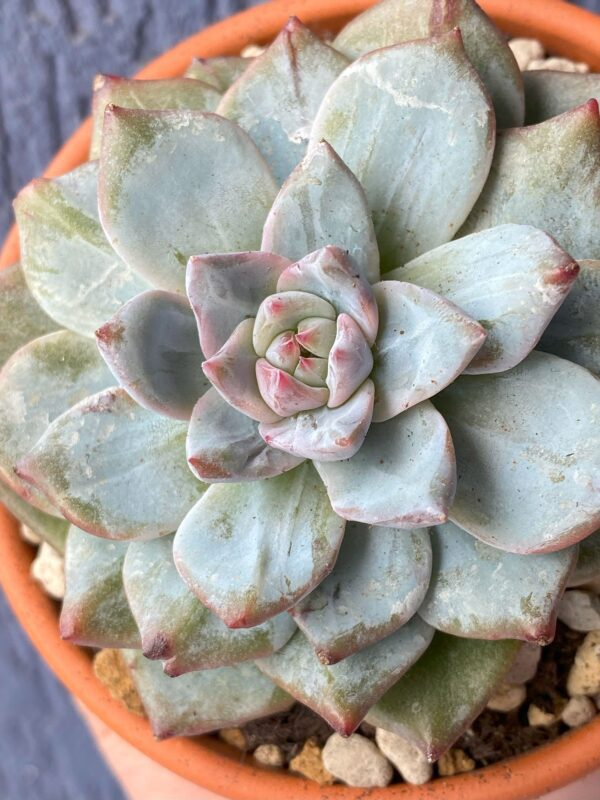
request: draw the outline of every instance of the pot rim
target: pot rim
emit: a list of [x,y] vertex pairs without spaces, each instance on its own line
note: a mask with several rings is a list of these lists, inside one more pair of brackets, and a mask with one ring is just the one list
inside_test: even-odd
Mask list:
[[[59,607],[30,576],[30,565],[36,551],[19,537],[17,523],[0,504],[0,581],[11,607],[36,648],[61,682],[111,729],[154,761],[196,784],[232,800],[252,800],[283,797],[289,800],[356,800],[369,796],[369,800],[474,800],[528,800],[568,784],[600,766],[600,715],[585,727],[565,733],[559,739],[520,756],[469,773],[436,780],[422,787],[403,784],[367,791],[339,785],[326,787],[283,771],[262,767],[214,737],[178,738],[161,742],[153,739],[148,721],[128,711],[93,674],[90,651],[60,639],[57,621]],[[179,43],[140,71],[136,77],[150,79],[181,75],[193,57],[238,54],[246,45],[269,42],[290,15],[297,15],[317,30],[334,30],[375,0],[272,0],[213,25]],[[486,12],[511,35],[538,37],[551,51],[589,63],[592,68],[600,71],[600,16],[558,0],[478,0]],[[87,159],[92,124],[88,118],[61,148],[44,173],[45,177],[59,176]],[[16,261],[19,254],[17,231],[13,225],[0,254],[0,268]]]

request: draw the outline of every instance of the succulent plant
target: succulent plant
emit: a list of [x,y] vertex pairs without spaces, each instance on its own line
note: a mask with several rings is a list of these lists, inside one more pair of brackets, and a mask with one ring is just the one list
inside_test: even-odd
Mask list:
[[597,76],[537,74],[527,86],[537,124],[526,127],[524,83],[504,38],[473,1],[386,0],[351,21],[329,45],[293,18],[260,57],[196,60],[185,78],[147,82],[101,77],[95,85],[93,160],[58,179],[33,181],[16,199],[22,263],[0,272],[0,500],[65,552],[67,588],[61,616],[61,635],[81,644],[124,648],[156,736],[195,735],[285,709],[298,699],[346,735],[366,719],[408,738],[434,759],[473,721],[513,661],[522,641],[551,642],[562,590],[600,573],[600,384],[599,275],[600,125]]

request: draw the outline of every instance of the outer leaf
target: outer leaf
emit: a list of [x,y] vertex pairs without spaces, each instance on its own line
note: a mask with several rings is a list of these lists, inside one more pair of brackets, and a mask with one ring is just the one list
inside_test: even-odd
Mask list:
[[347,519],[405,529],[421,527],[445,521],[454,495],[456,480],[454,450],[448,428],[442,416],[426,401],[385,423],[372,425],[360,450],[350,459],[333,463],[317,463],[316,467],[327,488],[330,499],[336,513]]
[[186,448],[188,461],[193,471],[201,480],[211,483],[257,480],[276,476],[299,465],[302,460],[285,452],[269,447],[259,433],[257,423],[231,406],[221,398],[215,389],[210,389],[198,402],[194,409],[188,430]]
[[57,514],[57,510],[39,493],[15,474],[14,467],[39,439],[53,420],[74,404],[91,394],[112,384],[114,380],[98,354],[93,342],[68,331],[59,331],[29,342],[14,354],[0,371],[0,475],[7,485],[36,507],[51,514]]
[[291,697],[277,687],[252,664],[244,664],[212,670],[198,671],[173,679],[164,674],[160,663],[146,659],[140,651],[128,650],[124,654],[151,725],[154,734],[159,740],[177,736],[190,736],[202,734],[221,728],[241,725],[254,719],[288,710],[294,702]]
[[392,45],[450,31],[455,28],[460,28],[467,55],[479,73],[493,99],[497,119],[500,127],[510,127],[523,124],[524,110],[523,81],[517,64],[506,42],[506,38],[473,0],[385,0],[356,17],[343,29],[334,42],[334,46],[350,58],[355,58],[367,52]]
[[579,270],[578,265],[546,234],[529,226],[503,225],[451,242],[423,255],[390,273],[385,277],[411,282],[440,294],[457,305],[486,329],[487,339],[465,371],[471,374],[502,371],[513,367],[529,354],[571,288]]
[[217,106],[221,97],[220,90],[208,82],[204,83],[199,80],[189,80],[185,78],[176,78],[156,80],[145,80],[129,79],[108,75],[97,75],[94,81],[94,88],[92,110],[93,121],[90,159],[100,158],[105,109],[110,105],[131,109],[161,110],[172,109],[203,111],[213,111]]
[[329,354],[328,364],[327,383],[330,393],[328,405],[334,408],[339,406],[346,402],[356,390],[371,373],[373,365],[373,357],[368,344],[359,326],[348,314],[342,313],[337,316],[337,332],[336,339]]
[[259,359],[256,364],[256,375],[260,393],[267,404],[276,414],[282,417],[289,417],[298,413],[318,408],[326,405],[329,397],[329,392],[328,388],[307,385],[285,371],[272,366],[266,359]]
[[411,742],[431,761],[435,761],[447,750],[483,709],[489,698],[510,667],[520,646],[520,642],[509,640],[492,642],[459,638],[437,632],[432,643],[423,657],[383,697],[367,716],[368,722],[397,734]]
[[173,531],[206,487],[191,475],[185,460],[186,424],[154,414],[142,408],[122,389],[111,389],[88,398],[55,420],[27,457],[20,462],[19,473],[44,491],[67,519],[83,529],[102,537],[127,540],[153,538]]
[[526,103],[526,124],[530,125],[542,122],[585,103],[591,98],[600,99],[600,76],[596,73],[571,73],[549,70],[531,70],[523,73]]
[[311,146],[325,138],[364,186],[379,244],[383,272],[453,238],[476,201],[488,174],[494,147],[495,120],[491,104],[477,74],[465,54],[459,31],[455,31],[424,41],[410,42],[370,53],[346,69],[329,90],[316,117],[311,134]]
[[172,418],[188,420],[196,401],[210,386],[201,369],[202,355],[195,318],[186,297],[158,290],[138,294],[97,331],[96,335],[100,352],[114,375],[130,395],[143,407]]
[[65,566],[66,592],[63,601],[60,619],[60,630],[62,638],[83,645],[94,647],[139,647],[140,637],[137,626],[131,613],[123,587],[122,571],[127,545],[121,542],[110,542],[91,535],[71,525],[66,541]]
[[59,178],[34,180],[20,193],[15,202],[15,213],[19,228],[22,263],[29,289],[44,311],[64,327],[86,336],[93,336],[95,329],[132,297],[148,288],[148,284],[124,263],[109,244],[99,222],[97,196],[98,163],[90,162]]
[[207,358],[211,358],[225,343],[238,324],[248,317],[254,316],[262,300],[276,291],[277,279],[290,262],[280,256],[265,252],[249,252],[195,256],[190,259],[187,270],[187,293],[197,318],[201,345]]
[[10,513],[60,553],[64,553],[65,541],[69,525],[65,520],[45,513],[32,506],[9,488],[0,479],[0,501]]
[[348,252],[361,277],[371,283],[379,280],[379,253],[373,224],[364,191],[356,178],[326,141],[316,144],[291,174],[280,191],[267,218],[263,232],[262,249],[280,253],[295,261],[327,245],[335,245]]
[[580,274],[565,301],[544,332],[540,344],[540,349],[560,356],[583,366],[596,374],[600,374],[600,325],[598,319],[598,310],[600,302],[600,261],[580,261]]
[[210,58],[194,58],[185,73],[185,77],[203,81],[215,88],[220,92],[225,92],[234,81],[241,76],[248,66],[252,63],[253,59],[239,56],[222,56]]
[[348,63],[347,59],[310,32],[298,19],[292,17],[268,49],[254,61],[224,96],[216,113],[235,121],[248,132],[268,162],[277,180],[281,183],[304,156],[312,122],[327,89]]
[[233,631],[207,609],[187,587],[176,570],[172,557],[173,537],[169,536],[149,542],[131,543],[128,548],[123,571],[123,579],[127,597],[141,634],[143,653],[147,658],[165,660],[165,672],[172,677],[196,670],[212,669],[259,657],[268,656],[286,643],[295,630],[295,625],[289,614],[284,613],[259,626]]
[[191,255],[257,249],[260,243],[260,232],[278,189],[266,164],[247,135],[234,124],[215,115],[191,111],[143,111],[110,107],[106,113],[99,181],[99,204],[102,223],[112,245],[134,270],[160,288],[183,291],[187,261]]
[[358,726],[371,706],[421,655],[430,643],[434,631],[417,618],[383,640],[347,658],[335,665],[327,666],[319,662],[310,644],[300,631],[283,649],[269,658],[258,661],[259,668],[284,689],[321,716],[335,729],[343,735],[350,735]]
[[442,631],[459,636],[480,639],[521,639],[547,645],[555,636],[557,606],[577,557],[577,547],[567,548],[555,553],[522,556],[504,552],[481,542],[451,523],[432,529],[433,568],[429,590],[419,613],[429,624]]
[[540,228],[557,239],[560,245],[576,259],[595,258],[600,251],[600,228],[597,224],[600,192],[600,119],[597,102],[593,100],[586,104],[539,125],[504,131],[499,135],[489,178],[469,218],[461,230],[463,235],[505,223],[523,223]]
[[262,423],[259,427],[259,432],[267,444],[299,457],[313,459],[320,462],[337,462],[341,459],[351,458],[361,448],[372,419],[375,390],[372,381],[367,380],[346,403],[334,409],[326,407],[297,414],[272,424]]
[[31,340],[52,332],[58,328],[57,324],[41,310],[31,294],[26,284],[21,265],[16,263],[0,270],[0,369],[14,352]]
[[203,498],[187,516],[179,528],[174,543],[174,557],[177,568],[194,593],[230,627],[249,627],[258,624],[291,607],[324,578],[333,567],[346,525],[331,509],[325,490],[312,466],[305,464],[283,475],[253,484],[224,484],[211,486]]
[[375,422],[383,422],[438,393],[461,373],[481,347],[486,337],[485,329],[451,302],[428,290],[412,284],[395,281],[382,281],[373,287],[380,314],[380,324],[374,348],[374,367],[372,376],[376,389],[376,400],[373,417]]
[[360,650],[374,644],[404,625],[417,611],[427,591],[431,572],[431,548],[427,530],[406,531],[392,528],[366,527],[357,522],[347,525],[344,541],[334,568],[323,582],[291,610],[295,620],[310,642],[322,663],[333,664]]
[[459,478],[457,492],[449,517],[462,528],[492,546],[515,553],[551,552],[579,541],[600,526],[600,382],[585,369],[551,355],[535,352],[511,371],[494,375],[462,377],[436,400],[436,405],[448,421],[456,450]]
[[580,586],[597,578],[600,574],[600,530],[591,534],[580,542],[578,556],[575,568],[569,577],[568,584],[569,587]]

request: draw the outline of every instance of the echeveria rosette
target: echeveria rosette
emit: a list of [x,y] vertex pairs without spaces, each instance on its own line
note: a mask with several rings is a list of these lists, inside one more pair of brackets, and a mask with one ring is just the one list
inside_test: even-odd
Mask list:
[[0,499],[66,552],[67,590],[61,621],[62,635],[81,644],[127,648],[128,662],[158,737],[197,734],[288,708],[295,697],[347,735],[365,718],[407,737],[434,759],[470,724],[510,665],[521,640],[545,643],[553,638],[557,605],[566,585],[578,585],[600,573],[599,445],[598,210],[600,163],[600,117],[577,75],[527,81],[527,117],[541,123],[522,129],[524,85],[506,41],[473,1],[386,0],[352,21],[329,46],[294,19],[257,59],[228,58],[198,60],[181,80],[138,82],[104,77],[96,86],[94,160],[59,179],[33,182],[16,201],[23,265],[0,273]]

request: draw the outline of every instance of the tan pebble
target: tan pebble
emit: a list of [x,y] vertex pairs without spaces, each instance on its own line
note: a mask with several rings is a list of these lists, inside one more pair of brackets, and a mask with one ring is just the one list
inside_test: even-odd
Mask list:
[[323,750],[323,762],[327,770],[337,778],[352,787],[363,788],[384,787],[389,784],[393,776],[393,767],[377,747],[374,742],[359,734],[354,734],[348,737],[344,737],[334,732],[328,739]]
[[476,765],[474,760],[465,753],[465,751],[459,748],[453,748],[443,755],[438,762],[438,770],[441,777],[448,777],[457,774],[472,771]]
[[556,57],[552,57],[547,59],[535,59],[529,62],[526,68],[528,70],[549,70],[566,72],[581,73],[589,72],[589,65],[579,62],[574,62],[568,59]]
[[262,744],[257,747],[253,754],[255,760],[264,765],[272,767],[280,767],[284,765],[285,759],[282,749],[277,744]]
[[41,537],[25,524],[20,524],[20,534],[23,539],[30,544],[35,545],[40,545],[43,541]]
[[31,575],[44,589],[50,596],[56,599],[62,599],[65,593],[64,560],[60,554],[46,542],[42,542],[35,558],[31,565]]
[[405,781],[410,784],[419,785],[427,783],[432,778],[433,766],[421,752],[412,744],[396,734],[381,728],[376,728],[375,739],[378,747],[385,757],[389,759]]
[[587,696],[571,697],[563,710],[561,716],[564,723],[572,728],[579,727],[585,724],[595,717],[597,711],[594,702]]
[[520,707],[526,699],[526,690],[524,685],[513,685],[505,683],[501,685],[497,691],[489,700],[486,707],[494,711],[507,713]]
[[567,690],[570,696],[585,695],[594,695],[600,692],[600,630],[588,633],[576,653],[575,658],[567,679]]
[[600,598],[594,593],[578,589],[574,589],[565,592],[558,606],[557,618],[574,631],[585,632],[600,629]]
[[525,70],[530,62],[534,60],[544,59],[545,51],[541,42],[535,39],[527,38],[515,38],[507,42],[521,71]]
[[298,773],[322,785],[330,785],[334,783],[334,776],[325,768],[322,758],[322,749],[314,738],[310,738],[305,742],[301,751],[290,762],[289,767],[291,771]]
[[246,737],[243,731],[238,728],[225,728],[218,731],[219,738],[236,748],[242,750],[246,750],[248,746]]
[[93,669],[96,676],[108,689],[111,695],[123,703],[128,710],[140,716],[146,716],[138,693],[132,680],[128,669],[119,650],[113,649],[103,649],[96,653],[93,662]]
[[241,52],[241,56],[245,58],[253,58],[258,56],[265,52],[266,48],[255,44],[246,46]]
[[558,717],[554,714],[550,712],[546,712],[535,704],[530,704],[527,713],[528,722],[531,727],[549,727],[557,721]]

